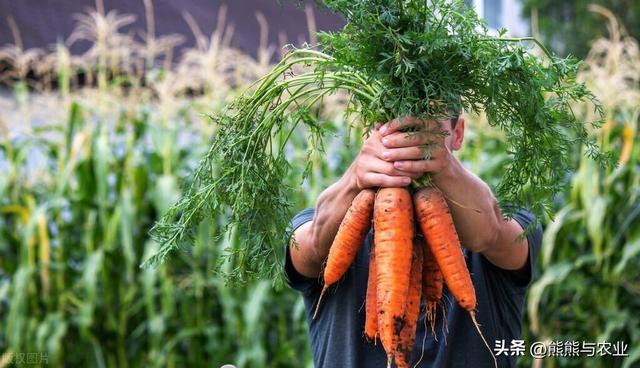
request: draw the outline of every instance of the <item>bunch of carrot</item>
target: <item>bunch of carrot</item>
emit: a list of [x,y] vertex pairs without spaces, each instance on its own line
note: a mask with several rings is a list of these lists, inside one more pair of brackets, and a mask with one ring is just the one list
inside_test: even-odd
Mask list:
[[374,231],[374,243],[371,253],[365,307],[366,318],[364,332],[368,339],[375,341],[379,338],[387,354],[389,367],[393,362],[400,368],[409,366],[414,345],[421,298],[425,300],[425,314],[433,332],[437,307],[441,300],[444,281],[462,308],[468,311],[476,327],[480,331],[475,317],[476,295],[447,203],[440,190],[433,186],[427,186],[411,194],[407,188],[381,188],[376,191],[366,188],[356,196],[342,222],[330,250],[323,274],[324,284],[314,316],[318,311],[320,303],[328,288],[342,277],[353,261],[373,221]]

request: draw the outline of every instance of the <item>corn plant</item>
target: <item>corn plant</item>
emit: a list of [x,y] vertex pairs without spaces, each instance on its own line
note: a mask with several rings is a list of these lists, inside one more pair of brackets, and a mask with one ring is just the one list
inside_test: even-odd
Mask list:
[[572,357],[549,359],[548,366],[577,367],[632,367],[640,364],[640,319],[637,312],[640,308],[640,274],[637,265],[640,260],[640,153],[638,128],[640,112],[640,100],[639,75],[640,55],[637,42],[621,33],[616,21],[610,13],[604,12],[609,18],[610,38],[596,40],[580,76],[590,84],[596,94],[605,104],[607,123],[595,133],[602,145],[617,152],[618,167],[609,169],[599,169],[592,160],[582,160],[578,169],[571,178],[572,188],[559,202],[557,216],[547,227],[539,260],[541,276],[531,288],[528,303],[528,318],[532,339],[543,341],[567,340],[593,342],[625,343],[627,357]]
[[[209,38],[201,36],[203,47],[190,50],[172,71],[154,66],[141,78],[131,66],[146,56],[135,51],[139,44],[120,34],[119,26],[132,18],[97,11],[84,16],[73,37],[87,39],[95,44],[87,55],[71,56],[63,43],[57,45],[55,52],[45,56],[47,63],[39,71],[59,83],[55,92],[43,85],[30,85],[25,72],[18,75],[11,99],[0,98],[0,235],[0,367],[21,365],[16,357],[29,353],[47,354],[40,366],[144,367],[219,366],[229,362],[239,367],[264,366],[300,367],[310,360],[306,339],[302,301],[289,291],[272,289],[270,282],[255,282],[231,289],[213,270],[221,254],[240,247],[237,237],[219,237],[221,219],[199,227],[192,249],[170,265],[144,270],[137,267],[159,247],[147,237],[149,228],[180,195],[186,173],[191,171],[207,146],[215,126],[205,114],[214,112],[252,79],[251,74],[230,69],[225,60],[242,60],[241,68],[249,70],[260,62],[231,48],[219,29]],[[336,170],[319,162],[305,185],[317,193]],[[24,64],[34,52],[20,58],[21,47],[14,47],[0,56]],[[308,143],[299,136],[290,153],[298,156]],[[203,70],[216,74],[213,80],[198,79],[194,85],[193,75]],[[75,78],[85,72],[99,82],[94,85],[90,77],[82,87]],[[299,206],[310,205],[309,199],[301,195],[292,200]],[[344,130],[345,124],[335,124],[336,135]],[[135,82],[144,77],[145,84]]]

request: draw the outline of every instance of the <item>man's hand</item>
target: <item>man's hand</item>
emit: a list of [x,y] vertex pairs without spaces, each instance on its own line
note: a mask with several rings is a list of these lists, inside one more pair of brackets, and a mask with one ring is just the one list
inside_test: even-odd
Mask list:
[[411,180],[419,178],[421,175],[418,171],[404,170],[395,166],[394,161],[399,160],[411,160],[413,156],[409,155],[413,152],[390,149],[383,144],[382,137],[377,126],[365,141],[361,150],[354,163],[356,184],[359,190],[374,187],[400,187],[409,185]]
[[[433,179],[437,181],[439,176],[447,174],[453,158],[449,147],[452,143],[449,132],[444,129],[450,129],[450,125],[445,127],[449,122],[424,121],[413,118],[406,118],[401,120],[396,119],[382,126],[379,131],[384,149],[384,159],[393,164],[394,168],[408,174],[413,178],[422,176],[426,173],[430,173]],[[403,132],[407,128],[413,128],[411,132]]]

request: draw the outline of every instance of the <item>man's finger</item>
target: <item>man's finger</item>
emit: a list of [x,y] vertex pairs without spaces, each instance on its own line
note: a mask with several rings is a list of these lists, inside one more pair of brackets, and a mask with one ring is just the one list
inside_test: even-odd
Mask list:
[[425,124],[420,120],[416,119],[413,117],[406,117],[398,119],[398,118],[394,119],[390,122],[386,123],[380,128],[380,132],[382,136],[385,136],[401,130],[407,127],[415,126]]
[[398,161],[394,162],[394,167],[399,170],[415,173],[436,172],[440,170],[441,164],[439,160],[409,160],[405,161]]
[[438,145],[439,144],[444,144],[445,137],[446,136],[437,132],[419,131],[415,132],[406,132],[408,133],[397,132],[393,134],[382,137],[381,142],[387,148],[395,148],[415,146],[430,144]]
[[382,174],[389,176],[394,176],[403,177],[405,176],[410,177],[414,177],[416,173],[402,170],[398,169],[394,166],[392,162],[378,161],[373,161],[369,166],[366,171]]
[[408,160],[420,160],[425,158],[425,154],[429,151],[427,146],[410,146],[412,147],[392,148],[388,149],[382,152],[382,158],[385,160],[390,162]]
[[400,119],[395,119],[385,124],[380,127],[380,132],[383,137],[400,131],[405,131],[405,128],[412,127],[418,127],[422,131],[428,132],[430,136],[442,136],[443,128],[442,123],[435,120],[422,120],[412,117],[407,117]]
[[364,178],[366,182],[372,186],[383,187],[403,187],[409,185],[411,181],[410,177],[395,176],[391,176],[383,174],[371,172],[366,174]]
[[422,145],[426,142],[427,138],[425,134],[421,132],[417,132],[405,133],[397,132],[391,135],[383,136],[381,141],[386,148],[398,148],[416,146]]

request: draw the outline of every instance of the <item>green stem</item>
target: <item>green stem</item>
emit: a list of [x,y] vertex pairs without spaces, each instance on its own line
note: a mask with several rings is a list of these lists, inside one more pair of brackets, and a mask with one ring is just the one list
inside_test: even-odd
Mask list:
[[[312,106],[323,97],[328,93],[330,92],[330,90],[326,90],[316,96],[311,96],[304,100],[302,104],[304,106]],[[293,132],[296,128],[297,127],[300,120],[297,120],[287,134],[285,138],[281,143],[280,145],[279,152],[283,152],[286,142],[288,142]]]
[[[319,74],[315,72],[311,72],[294,78],[294,79],[287,81],[286,87],[283,88],[281,84],[275,86],[270,89],[278,94],[265,93],[262,97],[250,105],[253,107],[247,112],[242,111],[242,116],[244,117],[247,124],[251,122],[253,114],[260,108],[264,108],[265,114],[261,114],[258,127],[249,137],[249,140],[254,140],[256,135],[262,130],[268,135],[271,130],[278,120],[277,117],[283,114],[285,109],[287,108],[298,99],[313,93],[333,90],[337,88],[340,88],[359,95],[364,98],[370,101],[375,98],[362,90],[358,84],[347,78],[343,78],[337,74],[322,75],[324,82],[335,80],[345,83],[335,85],[328,86],[324,85],[320,87],[310,88],[300,92],[297,92],[308,85],[311,85],[318,82],[317,78]],[[283,101],[279,103],[275,109],[269,111],[264,107],[273,100],[279,97],[286,88],[299,85],[302,86],[295,93]],[[346,83],[351,83],[356,84],[355,87]],[[254,144],[254,153],[257,146]]]
[[510,42],[515,42],[532,41],[537,44],[537,45],[545,54],[549,59],[553,59],[553,56],[551,52],[538,40],[534,37],[517,37],[519,38],[513,37],[515,38],[492,38],[482,39],[482,41],[489,41],[494,40]]
[[417,191],[421,189],[430,185],[432,181],[431,174],[427,173],[426,172],[423,176],[417,179],[412,180],[410,186],[413,192]]

